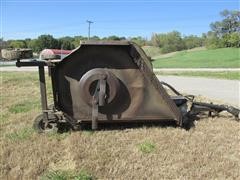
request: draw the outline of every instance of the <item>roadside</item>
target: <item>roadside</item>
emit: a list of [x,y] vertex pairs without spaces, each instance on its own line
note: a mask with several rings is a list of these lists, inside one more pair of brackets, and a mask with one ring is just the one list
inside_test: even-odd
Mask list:
[[156,77],[158,77],[160,81],[164,81],[170,84],[179,91],[185,93],[189,93],[193,95],[196,95],[205,96],[211,99],[214,99],[219,100],[223,103],[225,103],[233,105],[240,107],[240,97],[239,93],[240,87],[240,81],[234,80],[225,80],[213,79],[194,77],[187,77],[167,76],[163,76],[159,75]]
[[208,78],[219,79],[236,80],[240,80],[240,70],[228,69],[230,70],[224,71],[217,71],[213,70],[207,71],[201,71],[196,70],[196,71],[191,70],[189,71],[185,71],[185,69],[182,71],[163,71],[161,70],[157,71],[153,71],[158,75],[167,76],[172,75],[170,76],[175,76],[192,77],[201,77]]
[[[240,80],[240,68],[161,68],[158,69],[154,69],[154,72],[158,75],[165,75],[170,76],[168,75],[178,76],[182,76],[193,77],[191,76],[198,77],[202,77],[218,79],[238,80]],[[13,64],[14,65],[4,66],[0,66],[0,72],[2,71],[6,71],[11,72],[18,71],[33,72],[38,71],[37,67],[24,67],[18,68]]]

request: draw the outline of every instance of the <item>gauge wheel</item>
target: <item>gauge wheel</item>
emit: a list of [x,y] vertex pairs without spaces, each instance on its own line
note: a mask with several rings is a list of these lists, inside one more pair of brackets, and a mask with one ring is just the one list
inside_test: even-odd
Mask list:
[[45,126],[45,122],[43,120],[43,114],[41,114],[37,116],[34,121],[33,125],[33,129],[39,133],[41,133],[53,131],[57,131],[57,123],[56,119],[57,121],[56,117],[52,120],[49,121],[46,127]]

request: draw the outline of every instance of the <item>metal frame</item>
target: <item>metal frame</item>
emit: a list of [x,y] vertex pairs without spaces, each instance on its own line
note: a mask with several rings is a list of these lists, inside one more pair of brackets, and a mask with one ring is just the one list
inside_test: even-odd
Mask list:
[[26,62],[22,62],[19,60],[17,60],[16,65],[18,67],[27,66],[27,67],[31,66],[35,66],[38,67],[39,77],[39,81],[41,100],[41,104],[43,117],[43,121],[45,125],[46,126],[49,119],[48,116],[48,112],[49,112],[47,100],[46,86],[45,73],[44,66],[48,66],[50,64],[45,61],[40,61],[34,60]]
[[[240,110],[231,106],[221,105],[217,105],[197,102],[193,101],[195,97],[188,96],[184,96],[168,84],[163,82],[159,82],[159,81],[152,70],[152,68],[149,64],[148,58],[142,49],[136,45],[132,43],[126,42],[110,42],[86,42],[81,45],[119,45],[123,46],[128,45],[130,46],[130,55],[133,61],[137,66],[142,75],[151,82],[153,86],[158,92],[161,96],[163,100],[169,108],[174,115],[175,120],[179,126],[185,126],[190,116],[197,115],[203,112],[209,112],[209,116],[212,116],[212,113],[217,114],[222,111],[226,111],[234,115],[236,119],[238,119]],[[58,117],[55,122],[64,121],[68,121],[72,126],[74,130],[77,126],[78,121],[74,121],[74,119],[64,112],[61,107],[61,102],[58,97],[60,91],[58,86],[57,75],[58,69],[54,67],[58,63],[64,63],[65,59],[61,60],[41,61],[36,60],[26,61],[21,62],[19,58],[16,63],[17,67],[27,66],[38,67],[39,79],[40,93],[42,112],[43,118],[42,118],[45,128],[53,121],[52,114]],[[98,76],[98,85],[96,86],[94,95],[91,97],[92,109],[92,129],[95,130],[98,128],[99,116],[98,118],[99,111],[99,107],[104,106],[106,102],[106,76]],[[54,107],[57,111],[48,108],[48,104],[46,88],[45,71],[45,66],[47,66],[52,85],[52,90],[54,102]],[[172,99],[165,90],[163,86],[167,86],[178,96],[176,99]],[[191,102],[190,111],[187,111],[186,101]],[[177,101],[183,102],[184,105],[177,106],[176,100]],[[154,120],[154,117],[149,117],[149,120]],[[144,116],[144,120],[148,117]],[[72,52],[73,53],[81,47]],[[125,121],[129,121],[126,118]],[[122,119],[121,122],[125,122]],[[82,122],[85,120],[81,120]]]

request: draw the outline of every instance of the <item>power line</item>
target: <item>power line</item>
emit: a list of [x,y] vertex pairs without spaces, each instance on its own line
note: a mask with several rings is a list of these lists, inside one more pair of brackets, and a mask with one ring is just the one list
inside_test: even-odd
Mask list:
[[91,25],[93,22],[88,20],[86,21],[88,24],[88,40],[90,40],[90,35]]

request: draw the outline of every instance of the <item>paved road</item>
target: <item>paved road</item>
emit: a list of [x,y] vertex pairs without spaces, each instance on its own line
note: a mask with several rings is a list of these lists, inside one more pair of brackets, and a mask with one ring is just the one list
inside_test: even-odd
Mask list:
[[[240,97],[239,93],[240,89],[240,81],[234,80],[222,80],[205,78],[193,77],[189,77],[167,76],[158,76],[158,78],[162,81],[164,81],[170,84],[180,91],[182,92],[191,94],[196,95],[200,95],[208,97],[212,99],[216,99],[226,103],[234,105],[240,107]],[[38,71],[37,67],[23,67],[19,68],[13,67],[0,67],[0,71]]]
[[158,76],[158,77],[160,81],[164,81],[170,84],[178,90],[185,93],[189,93],[195,95],[200,95],[211,98],[212,99],[216,99],[226,103],[234,105],[240,107],[240,81],[234,80],[227,80],[211,79],[207,78],[189,77],[166,76],[165,76]]

